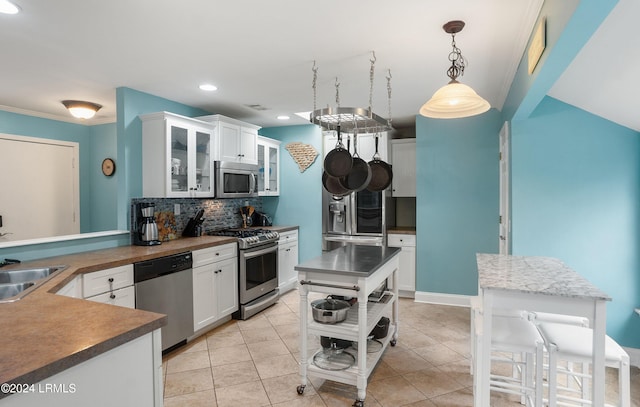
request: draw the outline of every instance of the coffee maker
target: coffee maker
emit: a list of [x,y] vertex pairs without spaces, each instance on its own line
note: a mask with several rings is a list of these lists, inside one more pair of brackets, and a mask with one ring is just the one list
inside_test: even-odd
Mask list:
[[135,209],[134,224],[134,245],[149,246],[162,244],[158,238],[158,230],[154,215],[155,207],[155,203],[138,203],[134,205]]

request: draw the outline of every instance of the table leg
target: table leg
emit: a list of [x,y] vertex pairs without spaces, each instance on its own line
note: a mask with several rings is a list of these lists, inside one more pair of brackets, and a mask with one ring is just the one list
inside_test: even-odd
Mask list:
[[308,315],[308,294],[309,290],[306,285],[299,285],[299,289],[300,299],[299,303],[300,317],[300,331],[299,338],[300,358],[299,369],[302,389],[302,391],[307,384],[307,369],[308,363],[307,358],[308,352],[307,348],[308,337],[307,333]]
[[490,389],[491,345],[493,296],[491,292],[482,292],[481,323],[476,325],[477,350],[475,363],[474,386],[474,407],[485,407],[490,405]]
[[605,395],[605,347],[606,325],[606,303],[603,301],[595,301],[594,306],[593,331],[593,359],[592,370],[593,368],[592,398],[594,406],[600,406],[604,405]]
[[367,340],[368,332],[366,332],[367,322],[367,303],[368,299],[366,293],[362,290],[358,292],[358,322],[359,326],[358,337],[358,362],[357,385],[357,396],[358,400],[364,400],[366,396],[367,376],[367,366],[366,362],[367,354]]

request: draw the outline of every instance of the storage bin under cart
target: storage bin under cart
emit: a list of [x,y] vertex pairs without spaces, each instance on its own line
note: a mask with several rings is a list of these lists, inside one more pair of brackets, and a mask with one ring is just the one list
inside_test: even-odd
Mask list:
[[[352,406],[363,407],[366,394],[367,380],[388,345],[395,346],[398,335],[398,284],[399,248],[352,245],[338,248],[294,267],[298,272],[300,303],[300,371],[301,383],[296,390],[302,395],[308,382],[308,375],[357,386],[357,398]],[[323,369],[313,364],[313,357],[308,357],[308,333],[316,335],[342,339],[357,342],[356,362],[346,370],[333,370]],[[357,302],[348,310],[346,321],[334,324],[325,324],[314,321],[310,314],[309,292],[357,298]],[[390,317],[388,332],[386,337],[379,339],[382,345],[378,351],[369,353],[367,347],[367,337],[384,315]],[[381,299],[376,302],[368,301],[369,295],[389,278],[392,283],[392,289],[386,291]]]

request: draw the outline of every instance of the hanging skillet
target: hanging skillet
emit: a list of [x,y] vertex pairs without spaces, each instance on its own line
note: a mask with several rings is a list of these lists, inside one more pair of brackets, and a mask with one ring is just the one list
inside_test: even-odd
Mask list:
[[330,175],[336,177],[342,177],[348,174],[351,169],[353,161],[352,157],[348,150],[343,147],[339,124],[337,127],[337,143],[335,148],[326,155],[324,162],[324,170]]
[[[352,191],[342,186],[340,182],[340,178],[332,176],[325,170],[323,172],[322,179],[323,187],[330,193],[335,196],[343,196],[348,195]],[[346,151],[349,152],[350,146],[350,141],[347,137],[347,147]]]
[[354,152],[352,160],[353,161],[351,171],[344,177],[340,178],[340,182],[342,186],[354,192],[357,192],[361,191],[367,187],[371,179],[371,170],[367,162],[360,158],[357,152],[357,135],[355,132],[353,137],[354,143]]
[[371,169],[372,175],[371,179],[367,188],[370,191],[375,192],[384,190],[392,183],[393,175],[391,165],[381,160],[378,150],[379,137],[376,134],[375,139],[375,153],[372,159],[368,164]]

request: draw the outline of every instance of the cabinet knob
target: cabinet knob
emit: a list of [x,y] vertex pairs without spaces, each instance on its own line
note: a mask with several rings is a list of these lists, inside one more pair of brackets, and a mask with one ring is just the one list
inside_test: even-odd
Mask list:
[[113,283],[114,282],[114,278],[112,277],[108,279],[109,284],[110,283]]
[[221,254],[219,253],[214,254],[217,256],[218,256]]
[[116,297],[116,295],[112,293],[111,292],[110,297],[111,299],[115,299]]

